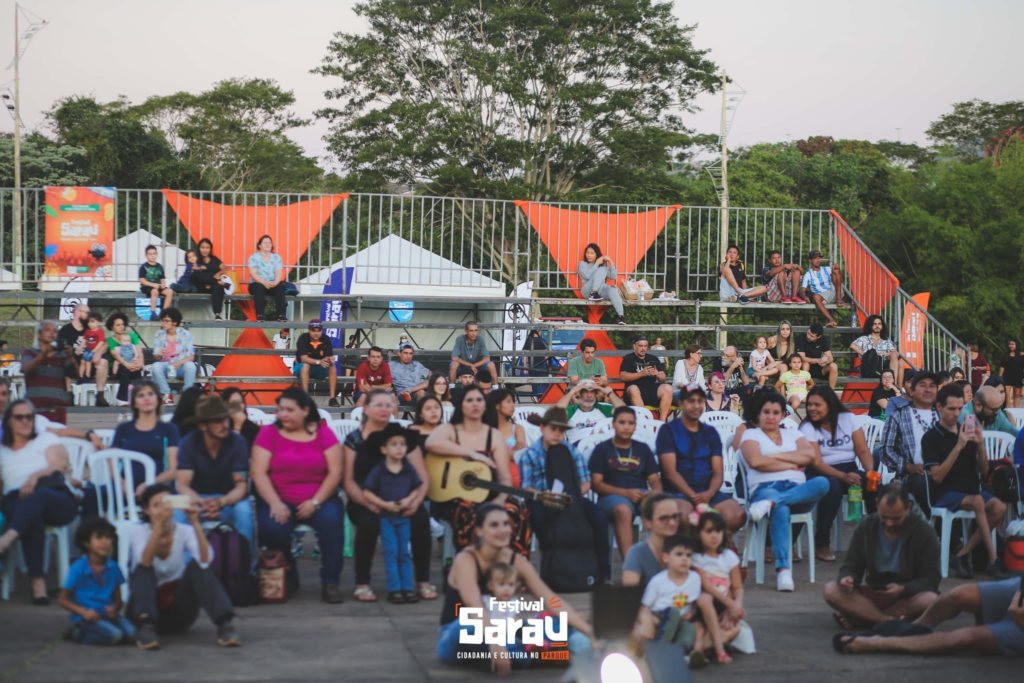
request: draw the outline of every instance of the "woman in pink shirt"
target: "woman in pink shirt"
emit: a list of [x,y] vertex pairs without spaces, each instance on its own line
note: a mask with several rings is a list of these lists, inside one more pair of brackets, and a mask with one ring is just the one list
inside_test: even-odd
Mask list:
[[252,447],[251,471],[253,483],[258,493],[257,516],[260,542],[267,547],[283,551],[290,558],[289,585],[297,588],[298,575],[290,555],[292,532],[296,525],[307,524],[316,531],[321,551],[321,573],[322,599],[329,603],[342,603],[339,581],[342,568],[344,536],[343,507],[337,494],[342,480],[342,449],[332,430],[320,420],[317,407],[311,397],[299,388],[288,388],[277,399],[277,421],[261,429]]

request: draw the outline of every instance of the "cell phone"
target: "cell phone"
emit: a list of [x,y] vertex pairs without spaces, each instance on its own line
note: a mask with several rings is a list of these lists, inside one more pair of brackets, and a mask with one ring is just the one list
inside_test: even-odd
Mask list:
[[974,414],[968,414],[964,422],[964,428],[966,431],[973,432],[976,428],[976,418]]
[[180,494],[174,495],[173,494],[167,496],[166,500],[172,509],[177,509],[186,510],[192,508],[192,502],[189,496]]

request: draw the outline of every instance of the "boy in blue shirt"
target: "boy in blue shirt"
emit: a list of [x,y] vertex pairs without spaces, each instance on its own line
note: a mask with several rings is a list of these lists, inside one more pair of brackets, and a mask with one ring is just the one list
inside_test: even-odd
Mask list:
[[424,484],[405,456],[418,445],[416,433],[405,429],[396,423],[390,423],[387,427],[369,436],[366,442],[367,453],[378,456],[380,461],[369,473],[363,484],[364,494],[369,501],[380,508],[380,531],[385,560],[388,597],[389,603],[413,603],[419,600],[414,588],[413,567],[409,549],[411,530],[411,514],[414,510],[416,492]]
[[81,523],[75,534],[75,544],[85,553],[69,567],[68,575],[59,597],[59,605],[69,611],[72,624],[69,634],[71,639],[82,644],[99,645],[113,645],[134,640],[135,628],[128,619],[121,615],[122,605],[120,587],[126,581],[118,565],[111,557],[117,532],[110,522],[100,517],[90,517]]

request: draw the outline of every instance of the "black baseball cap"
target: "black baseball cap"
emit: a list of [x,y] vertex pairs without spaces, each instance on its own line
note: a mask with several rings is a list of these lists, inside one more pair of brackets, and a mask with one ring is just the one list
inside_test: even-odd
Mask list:
[[813,259],[818,257],[822,257],[822,254],[820,250],[815,249],[810,251],[808,259]]
[[920,382],[930,378],[937,386],[939,383],[939,379],[937,374],[931,371],[923,370],[914,374],[914,376],[911,382],[911,389],[915,388]]

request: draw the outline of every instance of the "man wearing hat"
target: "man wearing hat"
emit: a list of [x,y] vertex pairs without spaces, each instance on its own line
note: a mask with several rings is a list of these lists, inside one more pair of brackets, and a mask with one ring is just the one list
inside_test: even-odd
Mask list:
[[[594,502],[583,497],[590,489],[591,478],[587,458],[566,440],[566,434],[571,425],[565,408],[555,406],[550,408],[539,419],[542,436],[525,450],[519,464],[523,488],[536,491],[552,491],[556,481],[561,482],[562,492],[574,496],[573,504],[581,506],[593,531],[594,550],[605,578],[610,578],[610,547],[608,537],[608,525],[606,516]],[[547,508],[534,500],[526,503],[530,511],[531,525],[540,534],[544,532]],[[574,472],[548,479],[548,459],[558,457],[558,463],[565,463],[564,456],[571,458]],[[536,416],[531,416],[531,422],[535,422]],[[558,470],[553,461],[553,470]]]
[[[253,515],[247,488],[247,474],[249,470],[248,448],[245,439],[231,428],[228,410],[219,395],[202,396],[197,403],[195,414],[197,428],[182,439],[179,445],[177,461],[177,489],[179,494],[188,495],[201,506],[200,516],[204,520],[228,522],[248,541],[253,558],[257,556]],[[175,514],[180,516],[179,522],[185,523],[184,511],[178,510]]]
[[625,405],[610,387],[598,385],[594,380],[584,379],[571,389],[560,399],[556,405],[567,410],[571,432],[570,441],[575,443],[587,435],[598,424],[611,416],[616,407]]
[[826,306],[833,303],[842,308],[846,307],[842,292],[842,273],[839,266],[822,266],[822,253],[818,250],[812,250],[809,255],[809,261],[810,267],[801,280],[801,286],[800,297],[812,301],[818,310],[827,320],[827,327],[833,328],[839,326],[829,312]]
[[410,404],[420,399],[428,386],[429,370],[423,365],[414,359],[414,348],[411,344],[405,343],[400,346],[397,360],[388,361],[392,377],[392,383],[401,403]]
[[704,503],[718,510],[731,531],[737,531],[745,522],[745,515],[738,503],[728,494],[721,491],[724,475],[723,447],[719,433],[715,428],[699,421],[706,407],[707,392],[701,384],[690,384],[681,390],[679,398],[679,416],[661,426],[656,437],[656,448],[662,472],[662,484],[665,492],[677,498],[680,511],[685,517],[699,504]]
[[296,347],[296,362],[293,367],[293,374],[300,378],[302,389],[308,393],[310,377],[319,380],[328,379],[329,406],[336,407],[340,405],[337,399],[337,372],[331,339],[323,334],[323,328],[322,321],[318,318],[310,321],[308,327],[308,331],[299,336]]

